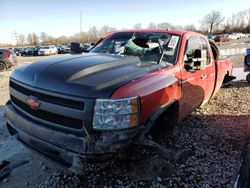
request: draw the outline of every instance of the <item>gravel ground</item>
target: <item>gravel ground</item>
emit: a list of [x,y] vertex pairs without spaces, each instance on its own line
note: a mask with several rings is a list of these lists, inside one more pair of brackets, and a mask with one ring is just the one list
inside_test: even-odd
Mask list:
[[167,141],[160,144],[164,147],[185,150],[185,154],[175,162],[166,161],[156,153],[142,147],[134,147],[133,153],[137,152],[136,160],[119,160],[113,159],[108,162],[100,164],[89,164],[86,176],[79,177],[72,175],[67,175],[56,172],[44,183],[37,185],[39,187],[59,187],[63,186],[68,187],[94,187],[98,186],[103,187],[171,187],[232,187],[233,182],[240,165],[240,160],[242,148],[244,144],[247,123],[250,113],[250,88],[248,84],[243,82],[238,82],[226,87],[222,88],[214,98],[207,104],[193,113],[177,126]]

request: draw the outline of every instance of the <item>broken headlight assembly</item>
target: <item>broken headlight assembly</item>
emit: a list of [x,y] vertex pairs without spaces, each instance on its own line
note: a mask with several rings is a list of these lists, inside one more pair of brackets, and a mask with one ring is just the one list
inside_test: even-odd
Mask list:
[[130,128],[134,127],[139,125],[139,112],[140,106],[139,97],[129,97],[131,98],[113,99],[97,99],[96,102],[94,110],[93,123],[93,129],[98,130],[118,130]]

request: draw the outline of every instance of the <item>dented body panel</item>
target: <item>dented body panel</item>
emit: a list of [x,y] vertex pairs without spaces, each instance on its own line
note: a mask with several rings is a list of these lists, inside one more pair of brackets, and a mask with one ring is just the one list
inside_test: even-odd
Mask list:
[[[106,156],[117,154],[130,146],[133,142],[142,142],[145,136],[153,127],[156,120],[167,108],[171,108],[173,103],[178,104],[177,113],[177,123],[198,107],[210,99],[219,89],[226,74],[231,75],[232,64],[231,60],[215,61],[209,45],[207,49],[210,59],[205,68],[189,72],[185,66],[188,42],[192,38],[201,39],[209,44],[206,38],[201,33],[160,30],[131,30],[120,32],[123,34],[127,32],[132,33],[146,34],[151,33],[155,35],[165,33],[171,36],[168,48],[176,48],[175,54],[169,51],[165,55],[175,55],[174,61],[165,64],[161,62],[148,64],[143,64],[140,58],[133,56],[92,53],[80,55],[72,55],[41,61],[15,70],[10,79],[10,100],[5,107],[5,114],[7,118],[7,126],[11,135],[13,135],[26,146],[48,158],[63,165],[80,174],[84,169],[84,163],[89,159],[99,159]],[[96,107],[97,99],[126,99],[130,97],[137,97],[139,104],[135,103],[138,109],[133,111],[133,115],[138,115],[138,125],[124,129],[110,130],[97,130],[93,128],[93,124]],[[96,45],[97,47],[103,45],[103,40],[107,39],[117,32],[112,32],[103,36]],[[137,122],[132,117],[129,121]],[[156,50],[161,51],[160,46]]]

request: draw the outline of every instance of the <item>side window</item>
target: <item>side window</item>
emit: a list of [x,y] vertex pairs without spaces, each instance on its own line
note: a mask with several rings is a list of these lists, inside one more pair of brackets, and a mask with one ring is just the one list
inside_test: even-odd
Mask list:
[[211,63],[211,59],[208,46],[207,42],[204,38],[200,38],[201,43],[202,47],[202,50],[206,50],[207,52],[207,63],[205,64],[209,65]]
[[196,49],[200,49],[201,51],[201,45],[200,41],[198,37],[190,37],[188,40],[188,41],[186,45],[185,57],[186,59],[194,57],[195,53],[195,52]]

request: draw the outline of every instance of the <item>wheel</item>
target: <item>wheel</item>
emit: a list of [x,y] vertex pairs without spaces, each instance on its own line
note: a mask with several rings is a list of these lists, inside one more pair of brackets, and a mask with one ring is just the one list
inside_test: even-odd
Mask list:
[[250,74],[249,72],[247,76],[246,77],[247,82],[248,81],[249,84],[250,82]]
[[6,71],[6,65],[2,62],[0,62],[0,72],[4,71],[5,69]]
[[161,142],[166,140],[169,133],[170,135],[174,129],[175,125],[177,124],[178,116],[178,104],[176,104],[174,103],[170,108],[165,110],[157,119],[154,124],[149,133],[151,135],[152,139],[156,141],[157,142]]

